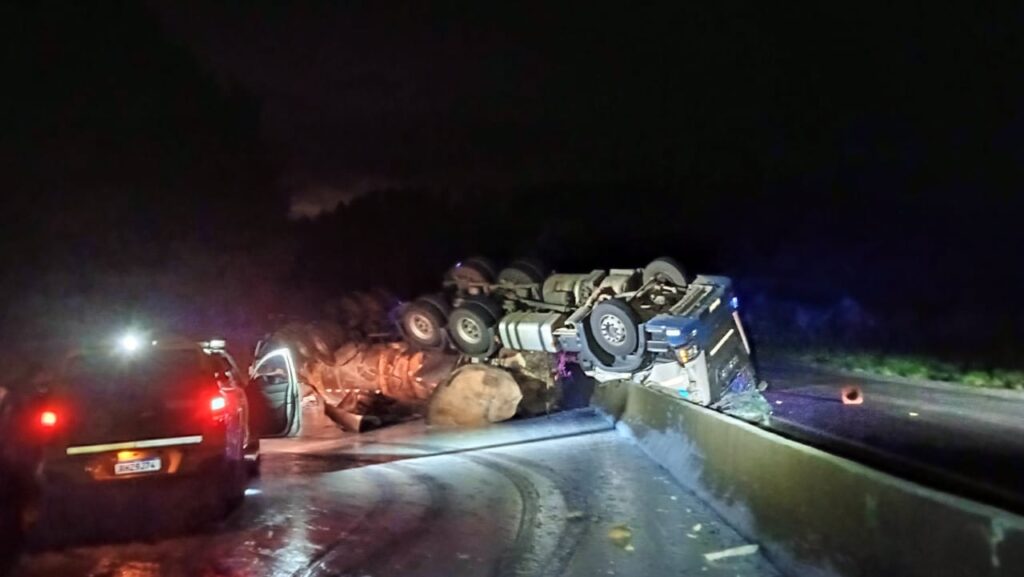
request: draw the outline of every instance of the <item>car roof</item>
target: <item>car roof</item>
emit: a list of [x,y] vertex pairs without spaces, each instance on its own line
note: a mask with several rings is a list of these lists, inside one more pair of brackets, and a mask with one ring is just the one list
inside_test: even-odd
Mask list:
[[[202,358],[206,357],[203,348],[196,342],[190,339],[174,335],[160,335],[150,339],[149,350],[161,350],[165,351],[180,350],[193,350]],[[102,344],[91,344],[78,347],[69,351],[64,360],[65,365],[70,361],[78,357],[89,356],[110,351],[112,346],[108,343]]]

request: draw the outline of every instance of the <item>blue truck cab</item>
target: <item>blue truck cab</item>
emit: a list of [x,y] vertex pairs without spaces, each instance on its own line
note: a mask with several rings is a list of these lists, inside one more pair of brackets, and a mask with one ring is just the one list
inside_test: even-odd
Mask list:
[[[757,381],[750,353],[750,345],[739,314],[739,303],[730,279],[722,276],[699,275],[682,290],[677,286],[656,288],[652,297],[631,305],[639,320],[637,325],[638,345],[634,353],[623,356],[603,355],[593,336],[581,338],[579,360],[586,373],[601,381],[626,378],[648,385],[670,390],[681,397],[702,405],[712,404],[728,392],[742,392],[755,388]],[[601,314],[596,308],[591,314]]]

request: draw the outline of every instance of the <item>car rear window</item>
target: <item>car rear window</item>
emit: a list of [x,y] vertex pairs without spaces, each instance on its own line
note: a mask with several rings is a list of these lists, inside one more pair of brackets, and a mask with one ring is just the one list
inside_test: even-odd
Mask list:
[[158,349],[135,355],[105,354],[91,354],[78,356],[71,359],[66,368],[63,381],[66,386],[75,390],[83,390],[96,393],[133,391],[150,393],[177,389],[200,384],[204,372],[200,352],[192,350]]

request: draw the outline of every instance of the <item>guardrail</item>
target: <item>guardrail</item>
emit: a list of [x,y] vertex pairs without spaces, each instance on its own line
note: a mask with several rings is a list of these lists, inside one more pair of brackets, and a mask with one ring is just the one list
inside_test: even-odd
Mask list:
[[793,576],[826,576],[863,577],[908,576],[1019,577],[1024,575],[1024,517],[956,496],[930,489],[799,443],[747,423],[642,386],[626,383],[608,383],[599,388],[594,402],[617,421],[617,429],[636,439],[641,448],[680,482],[710,504],[741,534],[759,544],[779,569]]

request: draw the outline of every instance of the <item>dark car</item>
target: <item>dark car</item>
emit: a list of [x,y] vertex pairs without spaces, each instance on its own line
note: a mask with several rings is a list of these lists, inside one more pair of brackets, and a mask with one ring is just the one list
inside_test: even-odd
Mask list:
[[[107,513],[126,510],[132,516],[144,515],[147,507],[171,506],[178,511],[197,506],[199,513],[225,514],[242,501],[248,480],[247,461],[256,461],[258,446],[250,433],[245,395],[228,360],[197,343],[179,338],[146,339],[130,338],[115,346],[81,350],[69,356],[55,381],[20,412],[21,437],[37,449],[37,495],[31,507],[38,522],[32,532],[42,532],[54,524],[72,524]],[[173,503],[175,496],[183,496],[181,503]]]

